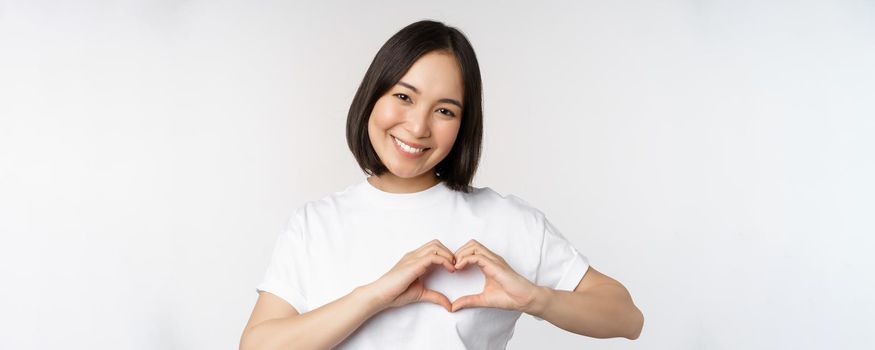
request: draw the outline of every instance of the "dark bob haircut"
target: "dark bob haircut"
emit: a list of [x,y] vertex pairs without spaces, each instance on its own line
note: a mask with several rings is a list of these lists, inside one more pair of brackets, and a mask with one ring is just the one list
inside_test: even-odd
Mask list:
[[481,151],[482,137],[482,86],[479,66],[473,48],[465,36],[457,29],[436,21],[422,20],[411,24],[403,28],[389,39],[378,51],[366,73],[355,95],[349,110],[346,129],[346,134],[348,145],[362,170],[369,175],[381,175],[388,170],[376,154],[370,141],[367,127],[372,110],[377,100],[398,82],[418,58],[433,51],[441,51],[453,54],[459,64],[464,85],[463,106],[459,131],[451,151],[434,168],[437,177],[454,191],[471,192],[470,184],[477,169]]

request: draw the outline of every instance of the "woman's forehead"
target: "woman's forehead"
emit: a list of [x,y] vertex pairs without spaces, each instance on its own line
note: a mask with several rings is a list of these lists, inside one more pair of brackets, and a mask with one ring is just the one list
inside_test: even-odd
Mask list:
[[450,54],[432,52],[421,57],[412,65],[401,79],[398,84],[412,90],[417,94],[433,96],[437,98],[446,98],[455,99],[461,101],[464,89],[464,85],[460,68],[454,56]]

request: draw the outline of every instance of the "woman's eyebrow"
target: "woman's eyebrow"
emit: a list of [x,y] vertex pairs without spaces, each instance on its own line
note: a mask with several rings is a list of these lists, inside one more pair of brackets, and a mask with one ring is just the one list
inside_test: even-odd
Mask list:
[[[453,104],[457,106],[461,109],[463,109],[463,108],[462,104],[458,101],[454,99],[447,98],[443,98],[438,100],[438,102],[441,102]],[[397,84],[405,87],[411,90],[415,93],[418,94],[420,93],[418,89],[412,85],[404,82],[400,80]]]

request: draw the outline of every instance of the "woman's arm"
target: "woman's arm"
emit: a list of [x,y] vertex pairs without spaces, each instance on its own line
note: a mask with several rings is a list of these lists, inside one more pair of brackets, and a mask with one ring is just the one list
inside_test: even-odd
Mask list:
[[521,311],[548,321],[562,329],[582,335],[599,338],[623,337],[634,340],[638,338],[643,327],[643,314],[634,304],[628,291],[617,281],[597,271],[591,265],[573,292],[558,290],[543,286],[538,286],[515,272],[504,259],[487,248],[473,238],[454,254],[460,257],[455,265],[456,269],[462,269],[470,263],[479,267],[485,276],[484,291],[478,294],[462,296],[453,302],[452,311],[470,307],[490,307]]
[[644,318],[642,313],[634,304],[630,294],[624,286],[615,280],[600,273],[590,266],[584,277],[574,291],[555,290],[548,287],[538,287],[538,291],[530,307],[525,312],[548,321],[561,328],[571,332],[596,338],[624,337],[633,340],[638,338],[643,327]]
[[254,310],[241,338],[240,350],[271,349],[324,349],[333,348],[347,337],[365,321],[385,308],[375,301],[376,300],[363,285],[350,293],[325,305],[302,314],[280,298],[268,292],[260,292]]
[[356,288],[350,293],[325,305],[301,314],[290,305],[279,297],[267,292],[260,292],[258,301],[241,338],[240,350],[269,349],[325,349],[334,347],[345,339],[367,319],[386,309],[418,302],[431,302],[450,310],[451,304],[447,297],[426,287],[420,278],[431,265],[441,265],[451,272],[455,272],[452,252],[437,240],[433,240],[404,255],[393,268],[376,281]]

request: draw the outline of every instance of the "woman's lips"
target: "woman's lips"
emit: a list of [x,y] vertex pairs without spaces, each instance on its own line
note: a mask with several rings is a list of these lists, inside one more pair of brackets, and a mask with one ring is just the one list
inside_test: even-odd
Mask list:
[[391,134],[389,135],[394,139],[398,140],[409,146],[413,147],[414,148],[428,148],[423,145],[410,142],[398,138]]
[[[396,138],[392,135],[392,142],[396,150],[403,156],[407,158],[414,159],[418,158],[422,156],[427,152],[431,149],[427,148],[420,152],[414,153],[410,153],[405,150],[396,142]],[[420,147],[414,147],[417,148],[422,148]]]

